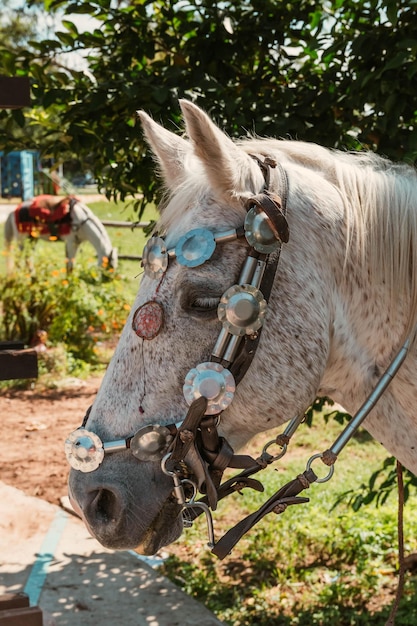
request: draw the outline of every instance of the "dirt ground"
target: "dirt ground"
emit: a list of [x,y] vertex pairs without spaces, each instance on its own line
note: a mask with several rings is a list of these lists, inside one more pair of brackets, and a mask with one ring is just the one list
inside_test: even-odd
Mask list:
[[85,381],[78,379],[68,379],[61,382],[59,389],[39,389],[36,384],[34,390],[22,390],[0,391],[0,480],[7,484],[22,490],[28,495],[40,497],[54,504],[59,504],[59,499],[67,493],[67,479],[69,467],[64,456],[64,442],[67,435],[80,425],[87,409],[92,403],[101,382],[101,377],[94,377]]
[[[67,480],[69,469],[64,452],[64,442],[68,434],[80,425],[87,409],[93,402],[102,378],[97,376],[84,381],[79,379],[61,380],[59,389],[43,389],[36,384],[34,390],[0,390],[0,481],[17,488],[29,495],[38,497],[56,505],[60,505],[60,498],[67,495]],[[377,606],[371,601],[368,605],[369,610],[379,610],[381,606],[381,594],[376,594],[375,599]],[[393,579],[390,594],[383,599],[384,604],[391,601],[396,583]],[[170,547],[180,557],[183,553],[183,548],[180,543]],[[409,555],[410,560],[407,569],[412,569],[417,561],[417,555]]]

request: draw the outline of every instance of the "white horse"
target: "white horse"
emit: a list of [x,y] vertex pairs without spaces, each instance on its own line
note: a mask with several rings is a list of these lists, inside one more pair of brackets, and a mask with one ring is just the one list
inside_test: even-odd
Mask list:
[[101,222],[88,206],[73,196],[64,197],[60,196],[45,195],[36,197],[28,201],[23,202],[13,211],[7,217],[4,228],[6,250],[8,258],[8,270],[13,266],[10,251],[13,239],[21,242],[29,237],[35,241],[40,238],[44,240],[52,241],[61,240],[65,242],[66,265],[68,273],[73,269],[75,257],[80,244],[86,241],[90,242],[96,251],[98,266],[116,268],[118,259],[117,249],[113,248],[108,233]]
[[[182,506],[191,507],[188,487],[206,489],[208,502],[215,508],[217,480],[210,471],[229,464],[217,457],[231,458],[217,432],[237,450],[255,435],[301,415],[318,395],[330,396],[354,414],[364,403],[408,336],[412,343],[402,367],[364,422],[365,428],[408,468],[417,474],[417,365],[413,330],[417,320],[417,175],[411,167],[391,163],[375,155],[345,153],[302,142],[252,138],[234,143],[196,105],[181,101],[187,138],[174,135],[140,112],[145,135],[157,159],[167,191],[157,229],[161,237],[150,242],[144,254],[145,274],[130,316],[95,401],[84,422],[84,429],[73,432],[65,445],[72,468],[69,483],[71,500],[95,537],[109,548],[134,548],[150,555],[182,534]],[[281,251],[275,278],[270,274],[270,296],[262,298],[269,289],[257,276],[258,270],[266,276]],[[239,368],[248,361],[244,350],[254,359],[246,374]],[[267,252],[253,253],[260,242]]]

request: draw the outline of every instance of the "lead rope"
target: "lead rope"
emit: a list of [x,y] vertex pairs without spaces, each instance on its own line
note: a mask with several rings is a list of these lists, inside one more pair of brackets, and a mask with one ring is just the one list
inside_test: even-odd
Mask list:
[[404,538],[404,494],[403,471],[403,466],[397,459],[396,468],[398,488],[398,523],[397,527],[398,537],[398,559],[399,563],[397,588],[394,601],[387,621],[385,626],[395,626],[395,619],[404,590],[405,580]]

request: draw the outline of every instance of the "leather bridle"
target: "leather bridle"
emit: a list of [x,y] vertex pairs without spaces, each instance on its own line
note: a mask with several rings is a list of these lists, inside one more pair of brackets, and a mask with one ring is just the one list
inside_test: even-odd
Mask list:
[[[226,439],[219,435],[217,427],[221,413],[233,400],[234,390],[249,368],[259,344],[265,313],[278,266],[282,245],[290,240],[287,216],[288,181],[285,170],[271,158],[253,156],[264,176],[264,190],[245,201],[246,219],[243,227],[231,231],[215,233],[202,229],[191,231],[181,238],[175,248],[168,250],[162,237],[153,237],[148,241],[143,257],[144,270],[153,278],[162,280],[171,258],[176,257],[180,264],[191,267],[200,265],[209,259],[218,243],[245,237],[248,244],[248,254],[242,266],[238,283],[226,291],[220,302],[218,313],[222,328],[209,360],[190,370],[184,382],[184,395],[190,406],[184,421],[176,425],[147,425],[126,439],[103,443],[97,435],[84,428],[88,419],[88,411],[81,428],[71,433],[65,444],[67,457],[73,468],[85,472],[94,471],[101,463],[105,454],[129,449],[141,461],[160,461],[163,472],[173,478],[173,494],[182,508],[185,525],[189,524],[202,513],[206,514],[211,551],[222,559],[248,530],[269,512],[282,513],[288,505],[309,502],[308,498],[297,495],[314,483],[330,480],[338,454],[350,439],[384,391],[404,360],[408,350],[409,340],[401,349],[370,396],[330,449],[310,458],[304,472],[278,490],[261,508],[241,521],[216,543],[210,509],[215,510],[220,499],[245,487],[263,491],[263,485],[252,476],[283,455],[291,437],[305,414],[294,417],[282,434],[267,444],[258,460],[246,455],[236,455]],[[134,312],[132,328],[144,341],[155,338],[163,324],[163,309],[155,297]],[[317,457],[330,467],[328,475],[320,479],[310,466]],[[276,168],[280,179],[280,197],[269,190],[270,170]],[[225,468],[242,469],[238,475],[221,483]],[[274,457],[267,451],[271,443],[281,446],[282,452]],[[205,495],[196,501],[197,491]]]

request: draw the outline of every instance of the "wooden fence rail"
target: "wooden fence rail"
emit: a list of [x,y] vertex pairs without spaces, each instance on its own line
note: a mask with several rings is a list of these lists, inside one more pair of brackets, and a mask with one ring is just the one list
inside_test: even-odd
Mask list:
[[37,606],[29,606],[29,597],[22,592],[20,593],[7,593],[0,595],[0,626],[43,626],[43,614],[41,609]]
[[[102,224],[106,227],[125,228],[130,228],[132,231],[136,228],[141,228],[143,229],[149,226],[151,222],[131,222],[108,220],[102,220]],[[139,261],[143,260],[141,256],[124,254],[119,254],[118,257],[119,260],[135,260]]]
[[149,226],[151,222],[134,222],[114,221],[110,220],[110,221],[105,220],[101,220],[103,225],[108,227],[127,228],[131,228],[132,230],[136,228],[145,228]]
[[0,344],[0,381],[16,379],[38,378],[38,363],[36,350],[32,349],[24,349],[24,345],[22,342],[2,341]]

